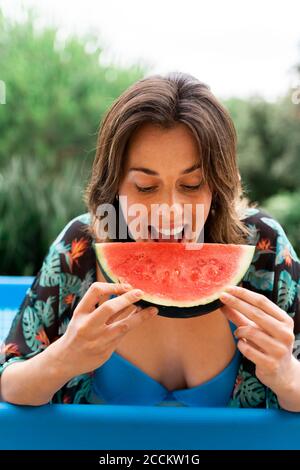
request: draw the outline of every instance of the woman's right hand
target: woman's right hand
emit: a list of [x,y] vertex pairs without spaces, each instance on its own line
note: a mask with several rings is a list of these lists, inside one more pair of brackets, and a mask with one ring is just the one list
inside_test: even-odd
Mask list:
[[[134,289],[127,284],[117,284],[102,282],[94,282],[89,288],[78,304],[69,323],[66,331],[60,339],[63,343],[63,355],[60,359],[64,361],[64,367],[67,367],[66,360],[71,369],[73,376],[90,372],[99,367],[108,360],[124,335],[145,321],[155,316],[158,312],[157,308],[150,307],[143,309],[133,304],[139,300],[142,294],[136,295],[139,289]],[[117,295],[117,297],[103,301],[103,296]],[[102,301],[101,305],[95,306]]]

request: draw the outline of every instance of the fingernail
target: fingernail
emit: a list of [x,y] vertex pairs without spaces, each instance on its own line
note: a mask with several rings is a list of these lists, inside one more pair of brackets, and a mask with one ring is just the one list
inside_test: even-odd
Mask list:
[[230,292],[229,293],[234,291],[235,287],[236,286],[227,286],[225,289],[226,292]]
[[137,306],[133,313],[135,314],[140,312],[142,309],[142,307],[138,306]]
[[134,291],[134,295],[137,297],[140,297],[145,293],[141,290],[139,289]]
[[149,308],[149,314],[154,314],[158,313],[158,309],[154,307],[150,307],[152,308]]
[[232,297],[231,295],[225,292],[223,292],[220,296],[221,301],[222,299],[226,301],[226,300],[230,300]]
[[125,289],[130,289],[133,287],[128,283],[124,283],[123,286]]

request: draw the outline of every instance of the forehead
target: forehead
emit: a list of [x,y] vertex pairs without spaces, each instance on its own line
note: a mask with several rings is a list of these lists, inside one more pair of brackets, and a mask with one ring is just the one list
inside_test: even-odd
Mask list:
[[128,143],[127,150],[128,161],[132,164],[141,163],[141,159],[145,163],[151,163],[155,157],[167,159],[171,157],[173,161],[183,160],[188,164],[199,160],[199,148],[196,140],[189,128],[184,123],[179,123],[171,128],[166,128],[150,123],[146,123],[136,130],[132,135]]

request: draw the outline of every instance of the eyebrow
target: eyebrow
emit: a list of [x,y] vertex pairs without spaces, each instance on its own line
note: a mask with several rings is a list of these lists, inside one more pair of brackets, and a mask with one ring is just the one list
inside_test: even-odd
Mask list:
[[[159,173],[155,171],[148,168],[142,167],[132,167],[127,171],[139,171],[148,174],[148,175],[159,176]],[[190,167],[182,171],[181,174],[187,174],[192,172],[196,170],[201,168],[200,164],[197,163]]]

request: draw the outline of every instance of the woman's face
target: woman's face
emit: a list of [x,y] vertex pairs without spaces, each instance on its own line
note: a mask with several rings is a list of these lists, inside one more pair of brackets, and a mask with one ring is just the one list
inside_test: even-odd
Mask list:
[[[195,234],[196,228],[196,204],[203,205],[200,213],[203,220],[199,222],[199,211],[197,220],[201,230],[207,218],[211,205],[212,195],[207,183],[203,181],[203,176],[199,164],[199,152],[197,143],[187,126],[181,123],[170,129],[165,129],[150,123],[147,123],[137,130],[131,137],[128,148],[123,177],[118,191],[120,204],[128,226],[139,214],[131,215],[127,214],[132,204],[142,204],[145,209],[143,217],[143,222],[147,228],[147,237],[145,238],[145,232],[134,237],[136,241],[154,241],[153,238],[166,241],[184,241],[197,241],[199,234]],[[158,219],[151,219],[151,210],[153,215],[153,204],[164,204],[171,209],[172,205],[174,209],[169,212],[163,211]],[[196,236],[188,239],[182,238],[182,228],[185,220],[190,221],[189,227]],[[189,219],[183,219],[184,205],[190,205]],[[156,230],[169,229],[171,233],[165,232],[164,239]],[[174,235],[172,228],[181,230],[180,234]],[[152,232],[148,231],[149,226],[155,227]]]

